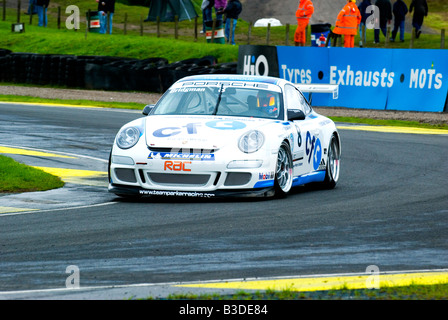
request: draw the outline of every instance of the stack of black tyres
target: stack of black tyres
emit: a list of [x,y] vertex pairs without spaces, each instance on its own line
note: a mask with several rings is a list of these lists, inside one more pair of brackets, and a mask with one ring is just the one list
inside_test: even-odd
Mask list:
[[161,58],[151,58],[142,60],[129,58],[101,56],[83,56],[50,54],[16,53],[6,49],[0,49],[0,81],[7,82],[68,87],[77,88],[124,91],[164,92],[176,81],[186,76],[201,74],[236,74],[237,63],[218,63],[215,56],[207,56],[200,58],[186,59],[169,64],[167,59]]
[[11,72],[10,78],[11,82],[18,83],[27,83],[32,66],[31,66],[33,58],[34,58],[35,54],[31,53],[10,53],[10,74]]
[[160,92],[160,83],[158,75],[156,71],[158,67],[166,65],[169,62],[163,58],[151,58],[142,60],[126,58],[121,58],[114,61],[110,61],[107,63],[98,63],[98,61],[92,61],[86,64],[85,69],[85,87],[89,89],[116,90],[115,91],[123,90],[128,91],[134,90],[141,91]]
[[11,60],[10,55],[13,51],[5,49],[0,49],[0,81],[5,82],[11,82],[10,61]]

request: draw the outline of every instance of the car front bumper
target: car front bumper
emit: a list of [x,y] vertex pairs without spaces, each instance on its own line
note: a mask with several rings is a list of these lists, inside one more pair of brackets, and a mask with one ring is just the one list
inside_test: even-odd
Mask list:
[[138,186],[130,186],[113,184],[111,183],[108,188],[108,191],[117,195],[125,197],[175,197],[203,199],[229,198],[257,198],[270,197],[274,195],[274,187],[268,187],[253,189],[235,189],[215,190],[206,192],[200,191],[189,191],[167,190],[157,190],[145,189]]

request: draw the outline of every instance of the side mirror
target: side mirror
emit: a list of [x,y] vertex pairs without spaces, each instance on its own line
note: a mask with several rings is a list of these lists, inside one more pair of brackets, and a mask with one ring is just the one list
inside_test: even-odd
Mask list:
[[289,121],[302,120],[304,120],[306,117],[303,111],[298,109],[291,109],[287,111],[287,116]]
[[146,105],[143,110],[142,113],[142,114],[147,116],[153,109],[155,105]]

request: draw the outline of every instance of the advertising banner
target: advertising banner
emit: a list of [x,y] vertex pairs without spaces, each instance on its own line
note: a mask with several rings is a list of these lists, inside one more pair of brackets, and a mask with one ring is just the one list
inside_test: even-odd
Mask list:
[[[277,54],[270,53],[278,59],[278,67],[279,77],[286,79],[296,84],[339,84],[339,99],[332,99],[331,94],[317,94],[312,97],[312,106],[327,106],[389,110],[423,111],[430,112],[443,112],[446,107],[448,88],[448,51],[432,49],[379,49],[375,48],[307,47],[277,46]],[[256,64],[257,58],[246,59],[245,70],[254,65],[255,70],[260,69],[260,63]],[[275,59],[268,62],[271,69]],[[239,70],[242,57],[240,50]],[[245,48],[245,52],[250,52],[249,48]],[[247,47],[259,47],[257,46],[243,46]]]
[[444,111],[444,107],[447,99],[448,85],[448,50],[431,50],[417,49],[413,50],[403,49],[387,50],[392,52],[392,71],[395,75],[395,79],[393,89],[389,91],[386,109],[393,110],[440,112]]
[[[358,48],[329,48],[303,47],[299,48],[284,46],[278,46],[278,53],[280,77],[296,83],[339,84],[339,96],[337,100],[332,99],[331,95],[325,94],[313,95],[312,106],[327,106],[374,109],[385,109],[389,89],[393,84],[394,78],[391,72],[391,54],[389,50],[385,50]],[[305,77],[296,76],[305,73]]]
[[379,109],[384,109],[386,105],[388,94],[394,84],[394,75],[391,69],[391,51],[387,50],[356,48],[350,48],[350,49],[338,47],[339,48],[327,48],[330,52],[329,57],[329,84],[339,84],[339,101],[332,101],[333,106],[340,106],[356,108]]

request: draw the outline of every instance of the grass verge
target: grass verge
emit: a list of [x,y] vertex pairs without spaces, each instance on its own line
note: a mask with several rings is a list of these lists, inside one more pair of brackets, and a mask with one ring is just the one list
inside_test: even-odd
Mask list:
[[83,106],[92,106],[105,108],[109,108],[130,109],[142,110],[145,104],[137,103],[115,102],[99,101],[81,100],[59,99],[53,99],[33,97],[27,96],[5,95],[0,95],[0,101],[5,102],[43,103],[56,104],[66,105]]
[[435,285],[412,285],[404,287],[389,287],[378,289],[337,289],[326,291],[304,292],[298,292],[289,290],[277,291],[270,290],[251,293],[240,291],[232,295],[204,294],[195,295],[193,294],[185,294],[169,295],[166,299],[177,300],[185,299],[192,300],[448,300],[448,284],[437,284]]
[[417,121],[397,120],[392,120],[364,118],[350,117],[336,116],[332,116],[331,119],[336,122],[353,123],[373,125],[380,126],[390,126],[409,127],[420,128],[439,129],[443,129],[448,130],[448,124],[431,124]]
[[39,169],[34,168],[18,162],[8,157],[0,155],[0,193],[16,193],[20,192],[43,191],[62,187],[64,183],[60,178],[45,172]]
[[196,42],[192,39],[180,39],[176,40],[169,37],[159,38],[152,36],[142,36],[130,34],[126,35],[120,34],[105,35],[93,33],[75,32],[71,30],[52,28],[43,28],[32,25],[27,27],[26,32],[17,34],[11,32],[11,22],[0,21],[0,48],[6,49],[16,52],[25,52],[41,54],[64,54],[82,56],[107,56],[142,59],[159,57],[167,59],[170,63],[186,59],[203,57],[208,55],[215,56],[220,63],[238,61],[238,47],[234,46],[218,44],[208,44],[202,39]]

